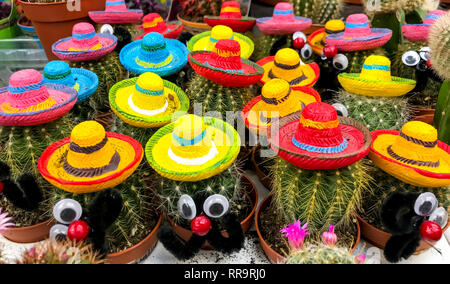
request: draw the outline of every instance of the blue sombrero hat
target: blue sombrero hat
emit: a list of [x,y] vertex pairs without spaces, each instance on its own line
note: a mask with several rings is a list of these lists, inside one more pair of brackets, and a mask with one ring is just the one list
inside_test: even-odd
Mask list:
[[99,82],[97,75],[93,72],[85,69],[75,68],[70,68],[68,64],[63,61],[50,61],[44,68],[44,72],[43,74],[45,83],[54,83],[72,87],[78,92],[78,98],[77,103],[81,102],[91,96],[97,90]]
[[129,71],[138,75],[148,72],[153,72],[163,77],[171,75],[180,71],[188,62],[188,50],[185,45],[178,41],[173,39],[166,39],[161,34],[154,32],[148,34],[141,40],[130,43],[123,48],[120,53],[120,60],[123,66]]

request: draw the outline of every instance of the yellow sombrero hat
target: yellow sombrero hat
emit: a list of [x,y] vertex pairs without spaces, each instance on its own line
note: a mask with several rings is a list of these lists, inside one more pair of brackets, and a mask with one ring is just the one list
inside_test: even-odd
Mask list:
[[162,176],[173,180],[182,181],[197,181],[209,178],[222,172],[228,168],[234,161],[239,153],[241,144],[240,137],[236,130],[230,125],[223,121],[212,117],[201,117],[193,115],[186,115],[181,117],[175,122],[165,126],[158,130],[150,139],[147,144],[145,149],[147,159],[151,166]]
[[320,29],[311,34],[308,38],[308,43],[316,54],[321,55],[323,49],[325,45],[325,37],[329,35],[344,32],[345,28],[345,24],[343,21],[334,19],[326,22],[324,29]]
[[139,142],[125,135],[107,132],[106,133],[102,125],[94,121],[85,121],[74,127],[70,136],[51,145],[43,152],[38,162],[38,167],[40,172],[45,179],[55,186],[69,192],[76,193],[76,194],[94,192],[113,187],[123,182],[135,171],[143,157],[143,149]]
[[338,79],[343,88],[348,92],[360,95],[371,96],[376,96],[391,97],[404,95],[413,90],[417,81],[391,76],[391,62],[387,57],[376,55],[372,55],[367,57],[364,63],[361,73],[342,73],[338,75]]
[[212,31],[207,31],[194,36],[189,41],[187,45],[189,52],[198,51],[212,51],[216,43],[221,39],[231,39],[235,40],[240,43],[241,51],[241,55],[244,59],[248,59],[252,54],[254,50],[254,45],[253,41],[249,38],[243,35],[238,33],[234,33],[232,29],[226,26],[221,25],[217,25],[210,30]]
[[111,108],[118,117],[127,123],[134,126],[144,128],[155,127],[159,127],[171,122],[173,114],[177,112],[187,112],[189,108],[189,100],[187,96],[179,87],[172,83],[163,79],[155,73],[148,72],[137,77],[119,82],[112,87],[109,93],[109,99]]
[[318,81],[320,74],[320,69],[317,63],[305,64],[301,61],[299,54],[293,49],[285,48],[280,50],[273,56],[267,57],[262,59],[257,62],[264,70],[264,75],[260,82],[263,84],[267,83],[271,79],[278,78],[286,80],[292,88],[301,87],[311,87]]
[[312,88],[303,87],[295,90],[292,90],[288,82],[282,79],[272,79],[263,86],[261,93],[261,95],[251,100],[243,109],[241,114],[244,122],[249,129],[254,132],[261,135],[266,135],[266,131],[269,129],[272,120],[287,116],[298,111],[300,111],[308,104],[321,101],[320,95]]
[[401,180],[412,185],[420,187],[444,187],[450,185],[450,146],[442,142],[437,140],[437,130],[432,126],[423,122],[417,121],[412,121],[405,124],[400,131],[386,130],[379,130],[371,132],[373,141],[370,150],[369,156],[376,165],[384,171]]

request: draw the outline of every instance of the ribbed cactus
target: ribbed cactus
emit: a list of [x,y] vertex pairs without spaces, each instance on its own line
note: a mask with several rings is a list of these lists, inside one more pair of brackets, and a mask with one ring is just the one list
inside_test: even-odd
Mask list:
[[292,44],[292,35],[263,35],[256,39],[255,43],[255,50],[251,58],[255,61],[257,61],[263,58],[270,56],[274,56],[276,52],[280,49],[285,48],[290,48]]
[[350,73],[360,73],[362,69],[365,60],[368,56],[373,55],[379,55],[384,56],[386,55],[385,51],[381,48],[376,48],[378,49],[353,52],[349,52],[343,53],[348,59],[348,67],[345,72]]
[[218,16],[221,8],[222,0],[179,0],[178,2],[182,10],[181,16],[187,20],[195,22],[203,22],[203,16],[207,15],[211,15]]
[[435,127],[438,129],[438,138],[446,144],[450,144],[450,79],[447,79],[442,85],[441,89],[439,93],[438,100],[436,105],[436,109],[435,113],[434,122]]
[[348,249],[337,247],[332,248],[324,244],[320,244],[318,245],[309,245],[301,249],[292,251],[287,257],[286,262],[288,264],[355,264],[357,263],[354,256],[350,253]]
[[153,134],[159,129],[157,128],[141,128],[137,127],[127,124],[115,115],[114,114],[113,122],[113,126],[111,130],[113,132],[123,134],[128,136],[131,137],[136,140],[144,147]]
[[302,222],[308,222],[308,229],[312,236],[316,236],[328,228],[328,224],[335,224],[338,231],[346,230],[352,226],[352,215],[361,205],[363,193],[369,190],[369,185],[371,181],[371,177],[367,173],[367,167],[363,160],[347,167],[336,170],[306,170],[298,168],[277,157],[273,171],[274,183],[272,191],[274,192],[274,199],[278,213],[288,223],[297,220],[302,220]]
[[294,14],[300,16],[306,17],[312,19],[314,24],[325,24],[328,20],[335,19],[339,18],[343,2],[342,0],[294,0],[292,1],[294,8]]
[[450,17],[450,12],[448,12],[437,20],[431,28],[429,35],[429,46],[431,50],[431,58],[430,58],[432,67],[442,78],[446,79],[450,79]]
[[407,98],[401,97],[370,97],[353,94],[341,89],[336,95],[334,99],[334,103],[341,103],[347,108],[348,116],[362,123],[371,131],[379,129],[387,129],[400,130],[401,126],[409,120],[411,116],[411,110]]
[[405,10],[403,11],[408,12],[422,8],[426,4],[427,0],[411,0],[407,1],[403,0],[363,0],[363,3],[368,14],[375,12],[380,13],[385,13],[394,12],[400,9]]

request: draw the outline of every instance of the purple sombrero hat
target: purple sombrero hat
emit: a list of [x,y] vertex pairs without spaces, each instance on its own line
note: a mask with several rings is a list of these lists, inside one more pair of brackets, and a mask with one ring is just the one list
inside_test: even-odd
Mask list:
[[134,10],[130,10],[127,8],[124,0],[106,0],[106,6],[105,11],[90,11],[89,16],[94,22],[104,24],[134,23],[138,22],[143,16],[143,11],[135,9]]
[[78,95],[76,89],[64,85],[49,83],[44,83],[43,77],[38,71],[31,69],[25,69],[12,74],[9,80],[9,86],[4,88],[0,88],[0,125],[7,126],[27,126],[48,123],[61,117],[71,110],[77,100]]
[[390,29],[380,28],[370,28],[370,27],[367,15],[363,14],[353,14],[348,16],[346,20],[344,32],[335,34],[328,35],[325,39],[326,45],[331,46],[335,45],[338,50],[347,52],[374,49],[382,46],[390,40],[392,36],[392,32]]
[[292,34],[298,31],[302,31],[308,28],[312,25],[312,20],[308,18],[303,17],[295,16],[293,12],[293,7],[291,3],[285,2],[281,2],[275,5],[272,17],[265,17],[256,19],[256,24],[263,34]]
[[402,31],[406,39],[412,42],[428,42],[428,35],[430,28],[439,18],[445,14],[445,11],[439,10],[434,10],[429,12],[425,18],[422,24],[407,24],[402,26]]
[[60,60],[77,61],[86,61],[99,59],[114,50],[117,44],[117,37],[110,34],[97,34],[93,26],[94,25],[84,22],[73,25],[72,37],[69,37],[59,40],[52,45],[52,51]]

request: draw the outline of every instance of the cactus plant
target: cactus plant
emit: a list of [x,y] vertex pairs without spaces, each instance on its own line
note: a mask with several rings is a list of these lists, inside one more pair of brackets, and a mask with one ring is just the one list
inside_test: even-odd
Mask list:
[[275,204],[277,208],[278,214],[288,222],[300,219],[304,222],[308,222],[309,229],[312,236],[316,236],[326,229],[329,224],[335,224],[338,231],[346,230],[352,226],[352,215],[356,209],[361,206],[362,194],[369,189],[371,179],[367,172],[367,167],[364,161],[360,161],[347,167],[336,170],[306,170],[298,168],[277,157],[272,172],[274,179],[273,188]]
[[307,246],[302,249],[293,251],[287,256],[286,263],[289,264],[358,264],[355,258],[347,249],[338,247],[332,247],[322,244],[316,245],[312,244]]
[[291,35],[263,35],[256,39],[257,44],[255,44],[255,51],[252,56],[252,60],[256,61],[269,56],[274,56],[276,52],[280,49],[285,48],[290,48],[292,44],[292,39]]
[[346,108],[348,112],[348,116],[361,122],[371,131],[379,129],[388,129],[399,130],[403,124],[409,121],[412,114],[407,98],[401,97],[370,97],[353,94],[341,89],[336,95],[334,99],[335,102],[343,104]]
[[294,14],[312,19],[314,24],[325,24],[328,20],[335,19],[339,18],[341,10],[343,6],[343,0],[294,0],[293,2],[294,10]]
[[404,10],[406,12],[410,12],[422,8],[426,4],[427,0],[413,0],[409,1],[399,0],[376,0],[378,1],[370,0],[363,0],[364,5],[367,13],[371,13],[375,12],[380,13],[385,13],[394,12],[400,9]]
[[180,15],[187,20],[195,22],[203,22],[203,16],[208,15],[218,16],[221,8],[222,0],[179,0],[179,4],[182,10]]

